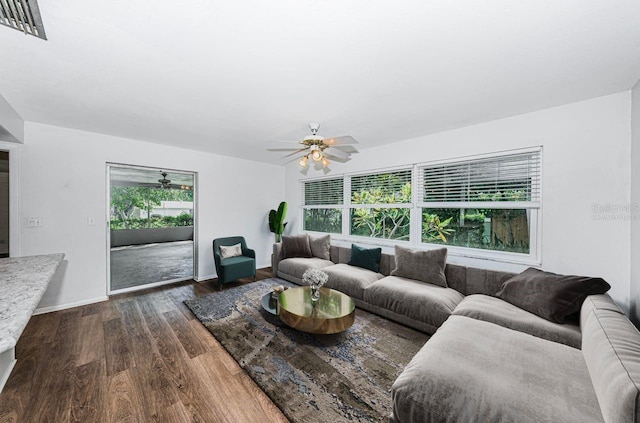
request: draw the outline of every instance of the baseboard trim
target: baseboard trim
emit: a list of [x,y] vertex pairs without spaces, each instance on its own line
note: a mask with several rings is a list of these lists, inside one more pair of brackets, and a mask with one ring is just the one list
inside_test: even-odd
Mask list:
[[17,361],[15,357],[15,348],[12,348],[0,354],[0,391],[1,393]]
[[217,274],[210,274],[212,275],[199,276],[193,279],[195,280],[195,281],[200,283],[201,282],[207,281],[212,279],[217,278]]
[[139,291],[151,288],[161,287],[161,286],[173,284],[181,282],[193,280],[193,277],[188,277],[184,278],[178,278],[159,282],[141,285],[135,286],[130,287],[109,292],[109,296],[115,295],[133,292]]
[[86,305],[101,302],[108,300],[108,296],[103,296],[94,298],[65,304],[44,307],[38,308],[34,311],[33,315],[38,315],[67,309]]

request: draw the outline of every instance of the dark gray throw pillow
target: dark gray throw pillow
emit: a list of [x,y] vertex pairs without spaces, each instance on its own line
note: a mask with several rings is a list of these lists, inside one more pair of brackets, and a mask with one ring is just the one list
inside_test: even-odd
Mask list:
[[327,235],[316,237],[309,236],[309,241],[311,252],[313,257],[317,257],[326,260],[330,260],[330,236],[328,233]]
[[379,265],[381,257],[381,248],[377,248],[367,249],[360,247],[352,243],[351,258],[347,264],[367,269],[377,273],[379,272]]
[[395,257],[396,267],[391,273],[391,275],[413,279],[443,287],[447,287],[446,277],[444,272],[446,264],[447,252],[446,248],[425,251],[415,250],[395,245]]
[[587,296],[606,293],[610,289],[610,285],[601,278],[566,275],[562,275],[543,271],[533,268],[528,269],[504,282],[496,296],[525,310],[556,323],[575,323],[578,318],[581,307]]
[[301,257],[306,258],[312,257],[311,249],[309,242],[309,238],[307,234],[301,234],[303,235],[291,236],[282,236],[282,251],[284,259],[289,258]]

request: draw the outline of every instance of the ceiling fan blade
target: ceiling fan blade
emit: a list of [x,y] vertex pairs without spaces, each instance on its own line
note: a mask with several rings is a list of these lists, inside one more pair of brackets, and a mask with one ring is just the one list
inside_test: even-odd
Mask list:
[[272,140],[268,141],[268,146],[274,148],[283,147],[284,145],[288,145],[292,147],[303,146],[304,146],[304,143],[300,141],[296,141],[290,140],[291,141],[279,140]]
[[301,152],[302,152],[309,149],[306,147],[301,149],[300,149],[293,152],[287,155],[283,156],[283,158],[285,157],[289,157]]
[[331,146],[334,145],[339,145],[358,144],[358,141],[356,140],[352,137],[348,135],[344,136],[328,138],[325,138],[324,143]]
[[349,158],[350,154],[339,149],[334,147],[330,147],[323,151],[323,153],[329,156],[330,156],[343,159]]
[[267,151],[291,151],[298,150],[298,148],[296,147],[292,148],[268,148]]
[[351,157],[344,158],[340,158],[333,156],[330,159],[331,162],[346,163],[351,160]]

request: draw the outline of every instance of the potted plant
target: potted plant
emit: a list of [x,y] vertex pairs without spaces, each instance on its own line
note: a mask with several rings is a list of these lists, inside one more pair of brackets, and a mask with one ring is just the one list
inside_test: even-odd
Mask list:
[[280,242],[283,233],[287,223],[284,220],[286,216],[287,208],[287,203],[283,201],[280,203],[277,211],[272,209],[269,214],[269,228],[271,232],[275,234],[275,242]]

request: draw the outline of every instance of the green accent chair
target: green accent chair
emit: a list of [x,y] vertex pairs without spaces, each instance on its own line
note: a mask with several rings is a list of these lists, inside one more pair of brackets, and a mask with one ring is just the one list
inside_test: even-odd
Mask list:
[[[256,270],[255,251],[247,247],[244,237],[239,236],[214,239],[213,244],[213,251],[216,270],[218,278],[218,288],[221,289],[224,283],[231,282],[241,278],[253,276],[255,281],[256,275]],[[231,246],[239,243],[241,244],[242,252],[241,256],[222,258],[220,251],[220,246]]]

